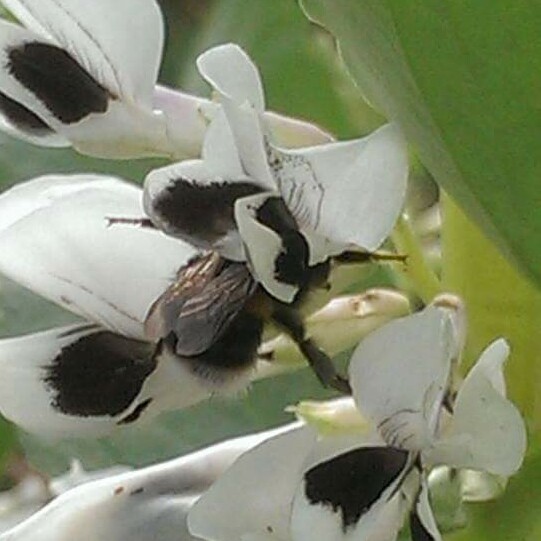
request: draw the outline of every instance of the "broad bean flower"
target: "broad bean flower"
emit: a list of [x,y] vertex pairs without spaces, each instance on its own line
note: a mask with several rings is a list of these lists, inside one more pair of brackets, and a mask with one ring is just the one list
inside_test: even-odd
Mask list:
[[366,338],[352,355],[350,377],[356,405],[368,421],[353,433],[332,433],[321,436],[308,427],[301,427],[267,441],[240,457],[195,506],[189,514],[188,522],[192,535],[216,541],[264,540],[299,541],[358,539],[365,541],[390,541],[395,540],[405,518],[409,513],[411,534],[414,541],[442,540],[429,503],[427,473],[436,465],[471,469],[506,476],[513,474],[520,467],[526,446],[525,427],[519,412],[506,397],[502,368],[509,351],[506,342],[500,338],[486,349],[457,390],[452,385],[452,375],[463,341],[461,315],[441,301],[419,313],[389,323]]
[[34,334],[0,341],[0,408],[3,414],[27,430],[49,437],[100,434],[136,420],[143,414],[161,411],[168,404],[187,405],[209,395],[209,391],[195,384],[188,371],[166,356],[155,355],[155,345],[145,340],[144,321],[148,308],[170,283],[178,269],[197,253],[193,247],[150,230],[108,227],[107,217],[118,212],[133,213],[141,212],[141,190],[116,178],[80,175],[45,177],[18,185],[0,196],[0,272],[82,318],[83,322]]
[[[1,0],[23,26],[0,19],[0,127],[12,135],[39,145],[57,147],[73,145],[79,152],[105,158],[127,158],[149,156],[194,156],[199,154],[206,125],[201,109],[215,107],[207,100],[156,85],[164,41],[164,26],[160,9],[156,0],[116,0],[113,5],[110,0]],[[315,126],[271,113],[269,118],[281,138],[287,143],[294,143],[299,139],[318,144],[329,137]]]
[[397,127],[388,125],[365,138],[292,150],[281,148],[275,144],[264,116],[265,104],[262,84],[257,69],[243,50],[235,45],[229,44],[214,48],[201,55],[197,63],[202,76],[211,84],[223,108],[215,113],[204,140],[202,159],[185,161],[151,172],[145,182],[145,209],[153,224],[167,233],[181,238],[201,248],[218,251],[223,257],[236,261],[247,261],[255,278],[271,296],[281,301],[292,302],[305,284],[309,269],[351,248],[372,251],[378,248],[390,233],[403,205],[408,167],[405,144]]

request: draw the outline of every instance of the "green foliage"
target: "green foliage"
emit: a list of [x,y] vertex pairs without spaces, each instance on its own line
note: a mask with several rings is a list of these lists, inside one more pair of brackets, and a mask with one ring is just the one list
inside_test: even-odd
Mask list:
[[422,0],[302,0],[309,15],[326,26],[338,39],[344,59],[353,77],[372,102],[390,118],[398,120],[428,168],[437,180],[515,263],[537,283],[541,283],[541,246],[537,239],[541,236],[539,141],[541,114],[538,95],[541,84],[541,40],[539,29],[541,6],[528,0],[458,1]]

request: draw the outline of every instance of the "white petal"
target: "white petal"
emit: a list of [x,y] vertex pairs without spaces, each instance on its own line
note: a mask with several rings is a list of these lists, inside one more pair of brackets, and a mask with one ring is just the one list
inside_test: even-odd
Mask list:
[[82,152],[102,157],[127,157],[151,155],[169,155],[171,150],[167,137],[165,118],[161,114],[152,112],[152,96],[155,80],[149,82],[148,99],[138,101],[113,89],[77,58],[56,45],[54,40],[0,19],[0,61],[0,92],[23,106],[33,115],[32,124],[36,125],[38,119],[64,139],[69,141]]
[[[57,390],[46,381],[48,369],[53,367],[62,350],[67,349],[82,338],[93,336],[102,330],[91,325],[76,325],[16,338],[0,340],[0,412],[7,418],[29,432],[48,438],[53,438],[76,435],[95,435],[109,431],[121,417],[116,418],[105,415],[101,417],[87,417],[65,414],[55,406]],[[96,402],[101,398],[96,393]]]
[[443,541],[436,523],[429,501],[428,486],[425,480],[423,481],[422,488],[410,517],[410,530],[412,541]]
[[246,178],[238,153],[233,134],[224,111],[220,109],[216,113],[207,130],[202,150],[202,158],[209,170],[215,175],[223,179],[227,179],[233,181]]
[[458,393],[450,425],[427,458],[431,461],[459,468],[468,468],[506,476],[513,474],[520,468],[527,445],[525,425],[517,408],[505,398],[503,374],[503,366],[510,350],[505,340],[500,339],[492,343],[484,352],[463,383]]
[[370,251],[377,249],[390,233],[402,208],[405,196],[408,168],[407,149],[399,128],[388,124],[365,138],[347,142],[332,143],[308,149],[290,151],[276,150],[279,165],[273,168],[280,191],[301,227],[310,230],[331,241],[345,245],[354,245]]
[[12,279],[68,309],[121,334],[142,338],[144,334],[142,323],[151,304],[164,291],[174,278],[177,270],[196,253],[192,247],[177,240],[168,238],[157,231],[130,225],[108,225],[108,218],[140,218],[143,214],[140,189],[123,181],[109,177],[80,175],[43,177],[17,186],[0,196],[0,271]]
[[109,0],[94,0],[90,3],[85,0],[2,0],[3,4],[27,27],[53,41],[66,50],[101,84],[116,94],[151,107],[152,94],[160,65],[164,38],[163,21],[158,4],[153,0],[115,0],[114,10]]
[[282,434],[268,440],[242,456],[235,463],[209,490],[194,507],[188,516],[188,523],[191,534],[204,539],[211,539],[217,541],[238,541],[242,539],[258,539],[267,538],[285,541],[289,539],[289,520],[291,503],[302,474],[303,462],[315,442],[315,435],[311,430],[294,425],[289,425]]
[[215,250],[225,257],[238,261],[245,259],[235,220],[234,209],[236,200],[259,192],[260,188],[248,178],[242,176],[231,180],[217,175],[207,166],[207,162],[200,160],[188,160],[152,171],[145,180],[144,191],[144,208],[154,225],[169,235],[175,236],[203,249]]
[[102,479],[132,471],[131,467],[121,465],[117,465],[98,470],[86,471],[81,462],[77,459],[72,459],[70,463],[70,467],[67,472],[57,477],[51,478],[48,484],[49,492],[56,497],[69,490],[86,483]]
[[56,123],[53,119],[49,119],[52,126],[63,136],[71,142],[80,153],[100,158],[113,159],[124,159],[161,156],[166,157],[172,156],[174,151],[167,137],[165,117],[159,112],[127,106],[123,101],[111,101],[107,111],[104,115],[91,115],[79,124],[68,126]]
[[404,519],[404,509],[398,493],[387,502],[380,502],[369,515],[355,526],[344,532],[337,514],[325,509],[308,505],[306,501],[301,501],[300,497],[296,498],[293,512],[292,541],[328,541],[351,540],[374,541],[395,541]]
[[275,433],[275,431],[234,439],[168,462],[86,483],[64,493],[29,519],[0,537],[2,541],[28,541],[32,539],[43,541],[71,541],[75,538],[81,541],[147,541],[151,540],[170,541],[190,541],[194,539],[188,532],[186,522],[188,512],[203,491],[241,454]]
[[289,255],[296,259],[297,253],[287,254],[282,236],[277,232],[259,221],[257,215],[258,210],[271,198],[276,196],[274,194],[264,193],[237,200],[235,207],[235,216],[241,238],[244,244],[248,263],[256,280],[274,297],[282,301],[291,303],[299,290],[299,285],[285,281],[281,278],[277,264],[280,256]]
[[264,111],[265,107],[263,90],[258,70],[246,53],[239,46],[230,43],[212,48],[201,55],[197,60],[197,65],[201,74],[219,93],[232,99],[238,106],[247,102],[260,112]]
[[441,404],[447,390],[452,358],[456,350],[451,314],[448,310],[431,306],[422,312],[391,322],[368,336],[358,347],[353,355],[349,370],[354,397],[362,413],[368,415],[378,427],[388,444],[412,450],[420,450],[431,443],[437,426]]
[[246,54],[236,45],[229,44],[211,49],[199,57],[198,66],[202,76],[220,93],[220,101],[223,107],[231,128],[244,172],[269,190],[276,186],[268,164],[268,154],[266,132],[261,116],[264,110],[264,97],[260,79],[256,68]]
[[71,437],[93,437],[106,435],[137,422],[148,421],[161,412],[186,407],[206,398],[212,393],[181,361],[168,355],[154,355],[155,347],[151,344],[125,338],[91,324],[80,324],[15,338],[0,340],[0,410],[3,415],[26,430],[48,439]]
[[264,114],[265,121],[269,128],[274,140],[282,147],[287,148],[298,148],[322,144],[331,142],[333,138],[330,134],[316,125],[306,121],[284,116],[267,110]]
[[219,106],[208,100],[166,87],[157,84],[154,90],[154,109],[164,113],[167,127],[167,136],[170,142],[175,159],[195,158],[200,157],[202,144],[207,128],[208,122],[203,112],[203,107],[211,107],[218,108]]

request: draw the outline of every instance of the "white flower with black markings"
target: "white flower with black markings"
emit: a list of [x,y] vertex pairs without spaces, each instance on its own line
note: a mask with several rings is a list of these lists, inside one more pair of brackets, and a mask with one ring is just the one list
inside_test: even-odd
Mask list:
[[462,347],[461,316],[444,301],[439,301],[420,313],[392,322],[371,334],[355,351],[350,366],[350,378],[357,406],[372,422],[361,434],[329,434],[319,437],[307,427],[269,441],[242,456],[194,507],[189,516],[190,531],[196,536],[217,541],[236,541],[247,539],[293,541],[359,539],[366,541],[394,541],[408,513],[412,538],[416,541],[442,540],[430,506],[426,477],[431,468],[438,465],[482,471],[504,476],[512,475],[520,467],[526,447],[525,427],[518,410],[506,397],[502,368],[509,351],[506,342],[500,338],[488,347],[454,394],[451,383],[453,368]]
[[48,146],[67,146],[71,143],[82,152],[103,157],[129,157],[170,153],[164,114],[153,110],[154,91],[163,48],[163,22],[158,4],[153,0],[117,0],[113,7],[109,0],[82,1],[78,0],[1,0],[25,27],[0,19],[0,111],[4,128],[16,135],[32,142]]
[[271,296],[285,302],[292,302],[309,282],[310,270],[351,248],[372,251],[378,248],[389,234],[401,210],[404,199],[408,166],[405,144],[397,127],[389,125],[362,139],[344,142],[334,142],[314,147],[290,150],[276,146],[264,115],[265,104],[262,86],[257,69],[242,49],[234,45],[225,45],[211,49],[198,58],[198,68],[218,94],[222,108],[212,112],[213,118],[205,138],[201,160],[184,161],[152,172],[145,181],[145,209],[153,224],[167,233],[184,239],[202,248],[215,250],[228,259],[248,262],[253,274]]
[[[158,3],[154,0],[95,0],[0,0],[3,4],[24,26],[0,19],[0,128],[14,136],[39,145],[57,147],[73,145],[79,152],[105,158],[125,158],[149,156],[199,156],[206,125],[203,109],[212,110],[217,107],[208,100],[156,85],[164,41],[164,25]],[[315,144],[327,140],[328,136],[314,125],[270,113],[268,119],[283,141],[297,143],[299,139]]]
[[146,415],[151,416],[165,409],[186,406],[208,396],[211,390],[198,384],[189,369],[156,349],[156,345],[146,338],[144,323],[149,308],[174,279],[177,271],[197,253],[193,247],[152,230],[108,227],[107,217],[115,213],[137,214],[141,212],[141,189],[118,179],[93,175],[45,177],[18,185],[0,196],[0,272],[40,295],[83,318],[85,322],[24,336],[0,340],[0,409],[4,415],[27,430],[49,437],[103,434]]

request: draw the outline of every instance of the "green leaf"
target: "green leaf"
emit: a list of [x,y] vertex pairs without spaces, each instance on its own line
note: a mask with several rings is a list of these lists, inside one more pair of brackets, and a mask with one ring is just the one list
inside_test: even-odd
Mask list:
[[539,160],[539,140],[541,133],[541,109],[539,99],[541,84],[541,4],[527,0],[494,0],[490,2],[461,0],[301,0],[309,16],[326,26],[338,39],[344,59],[352,75],[370,101],[401,125],[427,167],[441,185],[498,245],[501,250],[531,278],[541,283],[541,168]]

